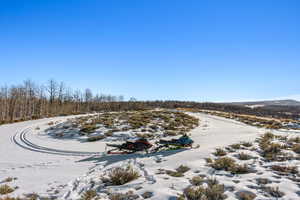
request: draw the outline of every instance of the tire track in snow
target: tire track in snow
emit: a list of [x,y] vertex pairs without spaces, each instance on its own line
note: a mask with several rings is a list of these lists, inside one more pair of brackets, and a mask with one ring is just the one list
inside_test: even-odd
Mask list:
[[103,154],[99,152],[92,152],[76,151],[72,151],[57,149],[45,147],[35,144],[29,141],[26,136],[28,134],[32,131],[32,128],[26,128],[16,133],[11,139],[15,144],[27,150],[36,152],[50,154],[66,156],[92,156],[99,155]]

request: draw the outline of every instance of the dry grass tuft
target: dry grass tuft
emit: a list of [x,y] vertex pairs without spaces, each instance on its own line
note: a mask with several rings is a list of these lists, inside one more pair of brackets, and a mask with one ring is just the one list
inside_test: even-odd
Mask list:
[[170,170],[166,170],[166,174],[170,175],[168,176],[177,177],[182,177],[185,175],[183,174],[190,170],[190,168],[186,166],[182,165],[180,166],[175,170],[177,171]]
[[223,193],[225,192],[225,188],[224,185],[216,183],[218,182],[216,181],[215,180],[214,184],[208,184],[208,187],[198,186],[191,186],[185,189],[184,192],[183,196],[188,200],[223,200],[227,198],[227,196]]
[[300,154],[300,144],[297,144],[293,145],[292,149],[295,153]]
[[3,195],[8,194],[14,192],[15,189],[11,188],[9,185],[3,184],[5,185],[1,185],[0,188],[0,195]]
[[25,199],[21,199],[17,197],[18,198],[13,197],[5,196],[7,197],[0,198],[0,200],[23,200]]
[[237,158],[240,160],[248,160],[252,159],[252,156],[246,153],[242,152],[242,153],[237,154]]
[[239,143],[235,143],[237,144],[233,144],[229,146],[230,148],[235,149],[237,150],[241,148],[241,144]]
[[248,167],[249,166],[245,164],[243,165],[239,165],[237,164],[235,165],[231,168],[228,170],[233,174],[245,174],[254,172]]
[[275,171],[280,172],[292,174],[296,174],[298,173],[298,169],[297,166],[286,166],[274,165],[270,167],[272,168],[271,169]]
[[249,191],[239,191],[241,192],[237,192],[236,195],[237,196],[239,200],[252,200],[256,198],[257,197],[256,194],[253,193]]
[[216,159],[210,166],[217,170],[222,170],[230,172],[233,174],[243,174],[250,173],[253,171],[246,165],[240,165],[236,164],[235,160],[229,157],[221,157],[223,158]]
[[88,143],[89,142],[93,142],[101,140],[105,138],[105,136],[101,135],[97,136],[91,136],[87,138]]
[[217,159],[211,163],[211,167],[212,167],[217,170],[223,170],[228,171],[236,164],[234,159],[233,159],[229,157],[224,157]]
[[271,196],[277,198],[283,197],[285,195],[284,193],[280,191],[278,187],[263,187],[262,190]]
[[227,155],[227,153],[224,149],[220,148],[217,148],[215,152],[213,154],[216,156],[223,156]]
[[91,200],[97,196],[97,192],[94,190],[89,190],[85,192],[84,191],[83,195],[82,195],[80,200]]
[[269,179],[265,178],[259,178],[257,179],[256,180],[257,184],[260,185],[265,185],[271,183],[271,181]]
[[241,145],[245,147],[252,147],[254,145],[250,142],[242,142]]
[[123,185],[134,180],[139,178],[140,175],[139,174],[136,170],[133,169],[131,165],[130,165],[125,168],[119,167],[114,168],[110,171],[108,175],[110,183],[113,185]]
[[206,163],[211,164],[209,163],[213,163],[213,159],[209,158],[205,158]]
[[139,196],[135,194],[131,191],[128,192],[124,194],[122,193],[118,193],[110,194],[109,197],[110,200],[129,200],[138,199],[139,197]]
[[180,173],[185,173],[191,169],[189,167],[184,165],[181,165],[175,170]]
[[190,181],[191,184],[195,186],[199,186],[202,185],[203,181],[204,183],[204,178],[203,178],[200,176],[194,176]]
[[81,129],[80,131],[85,133],[88,134],[93,133],[97,128],[95,124],[86,124],[88,125],[84,125]]

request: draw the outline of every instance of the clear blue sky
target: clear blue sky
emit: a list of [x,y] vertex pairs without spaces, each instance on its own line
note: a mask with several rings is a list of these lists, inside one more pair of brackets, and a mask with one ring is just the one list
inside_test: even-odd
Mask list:
[[207,101],[228,101],[266,99],[286,97],[300,97],[300,0],[251,0],[246,1],[236,0],[203,0],[80,0],[0,0],[0,85],[21,83],[25,79],[29,78],[41,84],[52,78],[62,81],[75,88],[90,88],[96,92],[122,94],[126,97],[134,96],[138,99],[169,99]]

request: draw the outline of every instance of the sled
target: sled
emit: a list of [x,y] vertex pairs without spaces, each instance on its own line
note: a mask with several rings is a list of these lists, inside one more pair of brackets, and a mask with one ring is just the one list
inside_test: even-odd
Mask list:
[[148,150],[153,146],[147,140],[143,139],[139,139],[134,142],[130,142],[128,141],[122,144],[106,144],[107,147],[113,147],[115,148],[110,150],[106,153],[111,154],[130,154],[138,152],[144,151],[148,153]]

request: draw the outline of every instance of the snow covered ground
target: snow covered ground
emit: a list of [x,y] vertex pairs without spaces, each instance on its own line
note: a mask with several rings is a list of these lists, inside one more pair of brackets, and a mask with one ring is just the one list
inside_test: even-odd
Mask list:
[[[110,155],[108,156],[101,153],[105,151],[105,141],[99,141],[92,143],[81,142],[77,140],[61,139],[56,139],[46,134],[42,134],[45,129],[49,128],[48,122],[55,122],[59,123],[65,121],[71,117],[60,117],[49,119],[44,119],[0,126],[0,132],[1,136],[0,145],[0,182],[8,177],[16,177],[17,179],[7,184],[13,187],[18,185],[18,189],[9,196],[19,196],[34,192],[44,196],[50,196],[59,197],[59,199],[78,199],[87,191],[93,189],[104,199],[108,199],[109,193],[123,193],[131,191],[141,199],[143,194],[148,193],[151,199],[161,200],[170,199],[177,199],[184,189],[190,185],[189,179],[196,175],[205,175],[211,177],[217,177],[214,170],[213,172],[206,164],[205,158],[210,157],[215,148],[227,146],[242,141],[253,142],[257,137],[265,132],[265,130],[249,126],[236,121],[206,114],[190,114],[200,119],[200,126],[190,132],[195,144],[201,147],[196,149],[161,152],[152,154]],[[101,177],[106,175],[114,167],[132,165],[140,173],[140,178],[127,184],[120,186],[108,186],[103,183]],[[186,165],[191,169],[185,173],[185,177],[172,177],[161,172],[167,170],[174,170],[181,165]],[[293,185],[292,189],[286,188],[289,192],[283,199],[294,199],[298,197],[295,192],[296,188]],[[251,174],[249,175],[240,175],[233,177],[229,179],[244,180],[251,179]],[[232,192],[231,193],[227,187],[226,192],[228,199],[236,199]],[[226,175],[221,179],[227,186],[232,184]],[[245,189],[249,190],[246,183],[237,185],[238,189]]]

